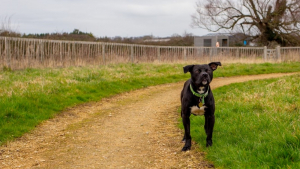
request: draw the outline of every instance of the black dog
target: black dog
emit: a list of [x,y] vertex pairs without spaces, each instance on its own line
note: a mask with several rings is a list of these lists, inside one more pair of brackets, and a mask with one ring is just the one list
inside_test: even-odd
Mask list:
[[220,62],[212,62],[212,63],[200,65],[188,65],[183,68],[184,73],[190,72],[191,78],[185,82],[183,89],[181,93],[181,115],[183,122],[185,133],[183,140],[186,143],[182,149],[184,151],[190,150],[191,146],[190,124],[190,120],[189,118],[191,114],[198,115],[203,115],[204,113],[205,119],[205,123],[204,128],[207,136],[206,141],[206,146],[212,146],[212,136],[215,119],[214,113],[215,111],[215,103],[213,95],[211,89],[209,85],[213,78],[213,71],[217,69],[218,66],[222,66]]

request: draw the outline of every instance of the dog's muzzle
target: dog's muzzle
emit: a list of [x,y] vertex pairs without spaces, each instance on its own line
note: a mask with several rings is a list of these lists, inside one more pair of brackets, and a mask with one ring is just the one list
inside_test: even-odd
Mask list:
[[201,77],[200,80],[203,85],[207,85],[209,82],[210,81],[209,76],[207,73],[203,73],[202,75],[201,73]]

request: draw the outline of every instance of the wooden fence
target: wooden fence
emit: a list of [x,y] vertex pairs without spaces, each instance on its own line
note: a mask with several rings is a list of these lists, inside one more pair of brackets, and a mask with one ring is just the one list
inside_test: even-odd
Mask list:
[[114,63],[131,63],[154,62],[172,62],[193,61],[199,63],[206,63],[211,61],[232,62],[265,62],[274,61],[278,62],[285,61],[300,61],[299,52],[300,54],[300,47],[286,48],[278,48],[270,50],[265,47],[221,47],[217,48],[207,47],[185,47],[163,46],[155,46],[113,43],[93,42],[69,41],[47,40],[4,37],[0,37],[0,68],[21,69],[27,68],[50,67],[84,66],[87,65],[102,65]]

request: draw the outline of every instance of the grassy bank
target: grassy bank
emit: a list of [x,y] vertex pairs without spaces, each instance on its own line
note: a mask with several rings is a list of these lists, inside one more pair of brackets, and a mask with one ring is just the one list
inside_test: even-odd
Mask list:
[[216,120],[213,139],[215,144],[207,149],[205,146],[204,118],[200,117],[192,117],[192,136],[207,153],[207,158],[212,161],[217,167],[226,168],[300,168],[300,106],[300,74],[293,76],[267,80],[253,81],[229,85],[213,90],[216,102],[216,110],[215,114]]
[[[56,69],[28,69],[20,71],[0,71],[0,145],[11,139],[18,137],[34,128],[42,121],[53,117],[58,113],[68,107],[85,102],[94,101],[120,93],[145,87],[158,84],[169,83],[185,80],[189,78],[189,74],[184,74],[182,68],[185,64],[121,64],[117,65],[111,65],[95,67],[75,67]],[[215,74],[215,77],[253,74],[266,73],[289,72],[300,71],[299,63],[267,64],[232,64],[221,66]]]

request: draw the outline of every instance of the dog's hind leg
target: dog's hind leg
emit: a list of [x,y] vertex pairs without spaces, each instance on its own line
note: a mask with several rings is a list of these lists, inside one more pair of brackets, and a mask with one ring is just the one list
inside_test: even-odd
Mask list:
[[212,146],[212,137],[213,131],[215,120],[215,116],[213,115],[208,115],[206,116],[205,114],[205,124],[204,128],[206,132],[207,137],[206,140],[206,147]]

